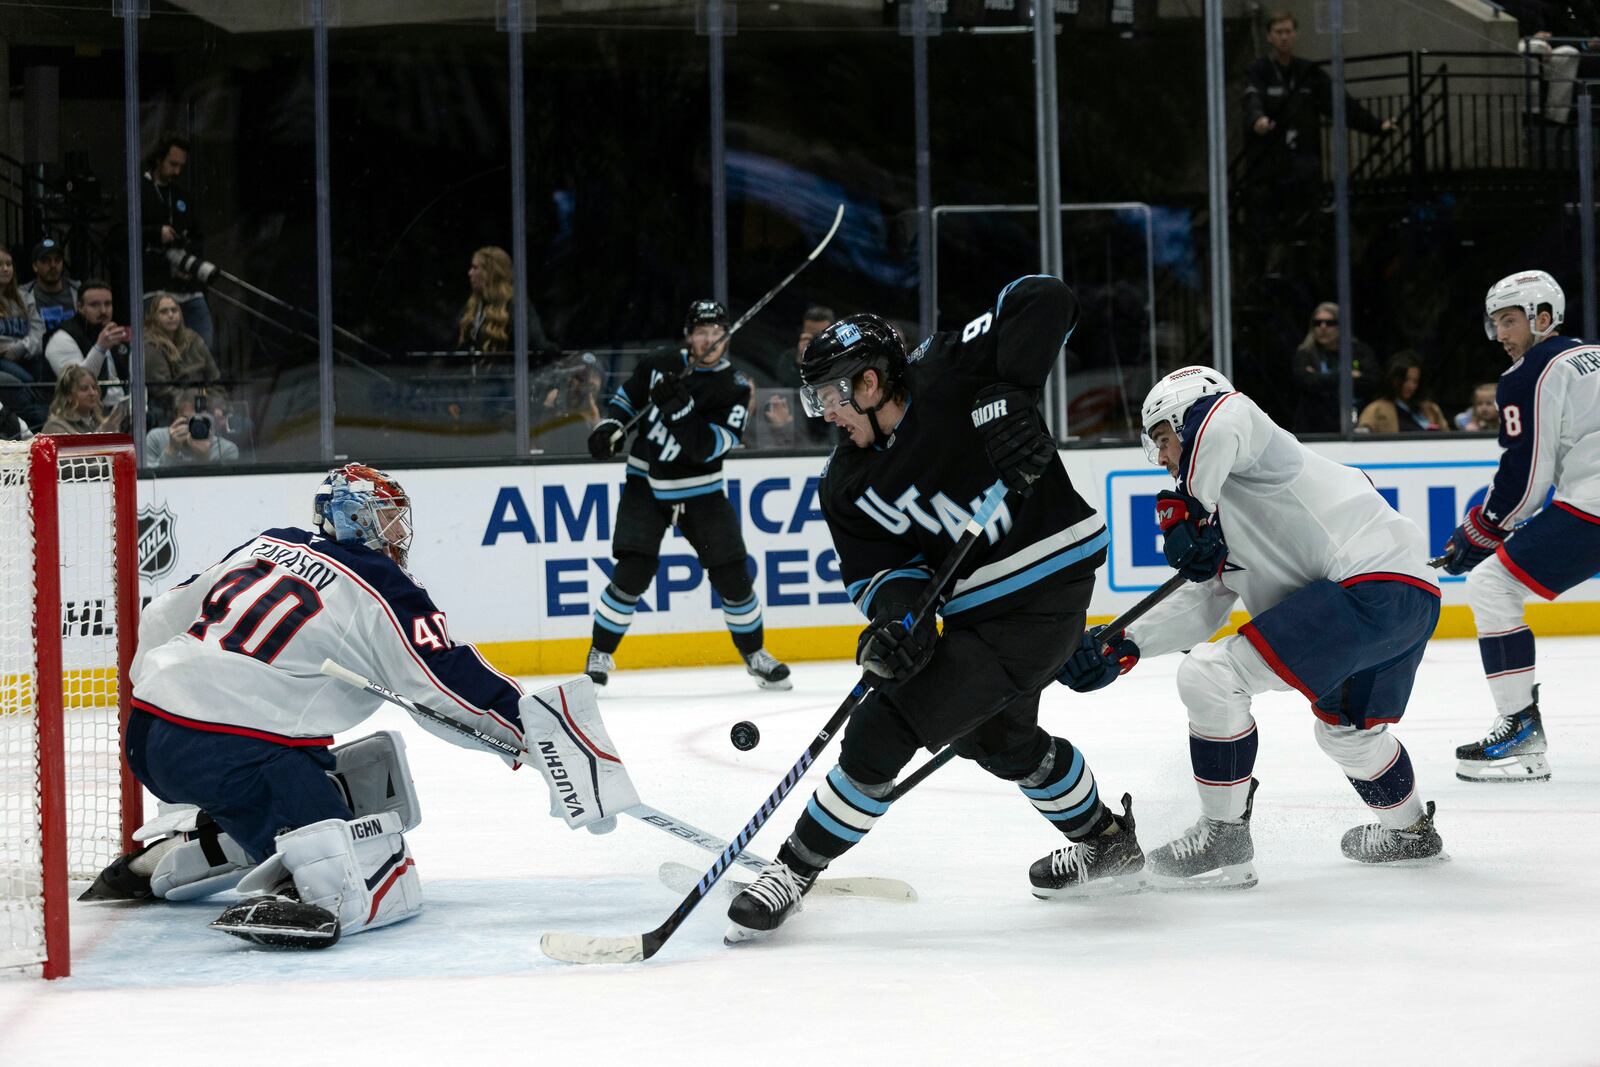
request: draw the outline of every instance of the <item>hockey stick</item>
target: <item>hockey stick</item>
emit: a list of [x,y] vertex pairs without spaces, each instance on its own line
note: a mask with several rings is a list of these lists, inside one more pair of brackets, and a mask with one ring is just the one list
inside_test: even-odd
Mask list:
[[[1115,634],[1123,631],[1182,586],[1188,580],[1181,574],[1174,574],[1171,578],[1110,623],[1103,629],[1102,633]],[[956,754],[953,745],[947,745],[909,777],[898,784],[885,801],[893,803],[951,760]]]
[[[639,962],[654,956],[727,871],[731,862],[775,811],[858,706],[876,689],[875,675],[865,671],[847,697],[733,840],[669,917],[656,928],[641,935],[611,936],[550,932],[541,937],[540,948],[549,958],[576,963],[616,963]],[[1004,483],[996,481],[964,528],[961,537],[905,620],[907,630],[914,629],[939,600],[953,576],[1002,503],[1006,492]]]
[[[819,243],[792,272],[753,304],[726,332],[714,347],[725,347],[734,335],[786,287],[808,266],[819,257],[831,241],[840,226],[844,212],[844,204],[840,203],[830,227]],[[611,435],[613,447],[638,425],[648,414],[654,404],[648,404]],[[686,377],[693,371],[695,365],[689,362],[679,376]]]
[[[806,899],[831,896],[852,897],[905,903],[914,902],[918,899],[915,889],[903,880],[872,876],[847,876],[843,877],[819,877],[807,892]],[[690,892],[701,877],[699,869],[671,861],[664,861],[658,869],[658,879],[668,888],[680,893]],[[735,895],[748,887],[750,883],[729,877],[721,885],[730,891],[729,895]]]

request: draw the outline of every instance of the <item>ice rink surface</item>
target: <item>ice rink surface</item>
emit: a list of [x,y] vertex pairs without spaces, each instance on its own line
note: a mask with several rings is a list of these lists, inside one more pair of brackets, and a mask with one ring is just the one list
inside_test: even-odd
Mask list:
[[[1315,746],[1305,701],[1290,692],[1261,698],[1255,838],[1260,885],[1247,891],[1141,895],[1088,902],[1039,902],[1028,893],[1027,865],[1063,842],[1013,788],[958,760],[901,801],[832,873],[891,875],[913,883],[918,903],[816,899],[767,944],[723,947],[725,895],[706,901],[653,961],[584,969],[544,959],[536,945],[543,930],[639,934],[663,921],[680,898],[656,881],[662,859],[702,866],[712,857],[631,819],[604,838],[567,830],[547,814],[547,794],[537,774],[439,742],[388,711],[371,724],[405,730],[425,820],[410,836],[428,903],[422,917],[309,954],[258,949],[205,928],[223,904],[74,907],[74,977],[51,983],[17,975],[0,976],[0,1062],[8,1066],[134,1059],[171,1065],[440,1062],[592,1063],[835,1062],[1150,1064],[1600,1064],[1600,710],[1590,695],[1600,640],[1542,639],[1539,670],[1555,780],[1545,785],[1468,785],[1453,778],[1453,747],[1484,734],[1493,717],[1473,642],[1433,644],[1399,734],[1411,752],[1423,797],[1435,800],[1449,862],[1420,869],[1372,869],[1343,859],[1338,838],[1368,814],[1338,770]],[[618,674],[600,706],[646,802],[723,836],[737,831],[854,683],[852,665],[800,663],[793,693],[760,693],[740,669],[669,670]],[[1198,815],[1173,657],[1144,662],[1112,688],[1083,697],[1055,685],[1045,695],[1042,723],[1084,749],[1108,801],[1130,791],[1146,851],[1185,830]],[[752,845],[771,857],[834,755],[830,749]],[[730,724],[748,717],[761,725],[761,746],[740,754],[728,742]]]

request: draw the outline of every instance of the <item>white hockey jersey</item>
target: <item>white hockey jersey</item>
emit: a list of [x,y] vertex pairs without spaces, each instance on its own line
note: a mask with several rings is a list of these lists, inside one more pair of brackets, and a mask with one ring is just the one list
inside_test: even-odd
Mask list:
[[1600,516],[1600,345],[1557,336],[1535,345],[1501,375],[1496,397],[1501,416],[1499,442],[1504,452],[1483,509],[1486,519],[1508,530],[1542,509],[1553,486],[1556,499],[1592,516]]
[[[298,528],[268,529],[203,572],[155,599],[143,612],[132,674],[134,707],[196,729],[245,735],[288,745],[328,745],[333,734],[353,728],[378,710],[381,699],[319,673],[328,658],[491,736],[522,744],[518,684],[489,666],[471,645],[451,642],[445,618],[419,584],[387,556],[364,547],[337,543]],[[430,721],[418,720],[434,734],[464,747],[479,748],[473,741]]]
[[1366,577],[1390,577],[1439,589],[1427,562],[1427,546],[1420,528],[1389,506],[1363,472],[1318,455],[1276,424],[1245,394],[1232,392],[1202,398],[1186,412],[1177,488],[1195,498],[1220,521],[1229,552],[1223,573],[1207,582],[1191,584],[1175,592],[1127,630],[1145,657],[1190,648],[1205,641],[1225,623],[1236,600],[1253,616],[1261,613],[1312,582],[1322,579],[1340,582]]

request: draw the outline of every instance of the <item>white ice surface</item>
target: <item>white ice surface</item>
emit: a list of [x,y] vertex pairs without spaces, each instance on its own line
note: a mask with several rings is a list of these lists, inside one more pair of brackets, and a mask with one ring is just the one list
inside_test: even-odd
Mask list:
[[[1275,693],[1256,705],[1262,736],[1254,833],[1261,884],[1252,890],[1043,903],[1028,895],[1026,866],[1061,840],[1012,788],[961,762],[946,767],[893,809],[835,872],[905,877],[922,895],[914,905],[837,899],[814,902],[768,944],[724,948],[723,897],[707,900],[652,962],[595,968],[556,964],[537,951],[542,930],[639,934],[663,921],[678,901],[654,876],[663,858],[699,865],[711,857],[630,819],[605,838],[568,830],[550,817],[539,777],[428,737],[396,713],[372,723],[406,730],[425,820],[411,836],[428,903],[422,917],[312,954],[261,950],[205,928],[222,904],[74,907],[74,977],[51,983],[15,974],[0,978],[0,1065],[143,1061],[174,1065],[515,1061],[519,1063],[816,1062],[1244,1063],[1600,1064],[1600,715],[1591,692],[1600,641],[1541,640],[1540,672],[1555,780],[1545,785],[1468,785],[1453,778],[1453,747],[1481,735],[1493,719],[1473,642],[1436,643],[1429,651],[1410,710],[1400,727],[1452,861],[1422,869],[1372,869],[1341,858],[1338,839],[1367,814],[1336,768],[1316,749],[1303,700]],[[601,707],[646,802],[720,834],[734,833],[803,749],[855,679],[849,664],[797,664],[793,693],[761,693],[735,668],[618,674]],[[1082,698],[1056,686],[1046,692],[1042,722],[1082,746],[1109,801],[1131,790],[1145,848],[1167,841],[1196,818],[1184,719],[1169,657],[1144,663],[1112,688]],[[771,856],[833,756],[829,751],[753,844]],[[762,744],[747,754],[730,747],[727,728],[742,717],[760,723]]]

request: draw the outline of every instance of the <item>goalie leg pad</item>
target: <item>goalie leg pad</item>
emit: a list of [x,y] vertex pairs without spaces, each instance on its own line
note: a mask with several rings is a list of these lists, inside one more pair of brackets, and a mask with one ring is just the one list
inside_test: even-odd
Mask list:
[[582,676],[521,698],[519,706],[525,730],[528,754],[527,761],[539,769],[550,791],[552,817],[562,818],[570,828],[591,827],[593,832],[604,832],[614,826],[614,816],[641,802],[635,788],[607,732],[596,704],[593,683],[587,676]]
[[154,896],[167,900],[182,901],[197,899],[232,889],[247,875],[255,863],[247,852],[215,824],[208,820],[180,843],[160,856],[150,877],[151,890]]
[[336,761],[335,769],[327,773],[356,817],[392,811],[401,817],[401,831],[408,831],[420,824],[420,806],[406,756],[404,738],[394,731],[380,731],[373,734],[329,749]]

